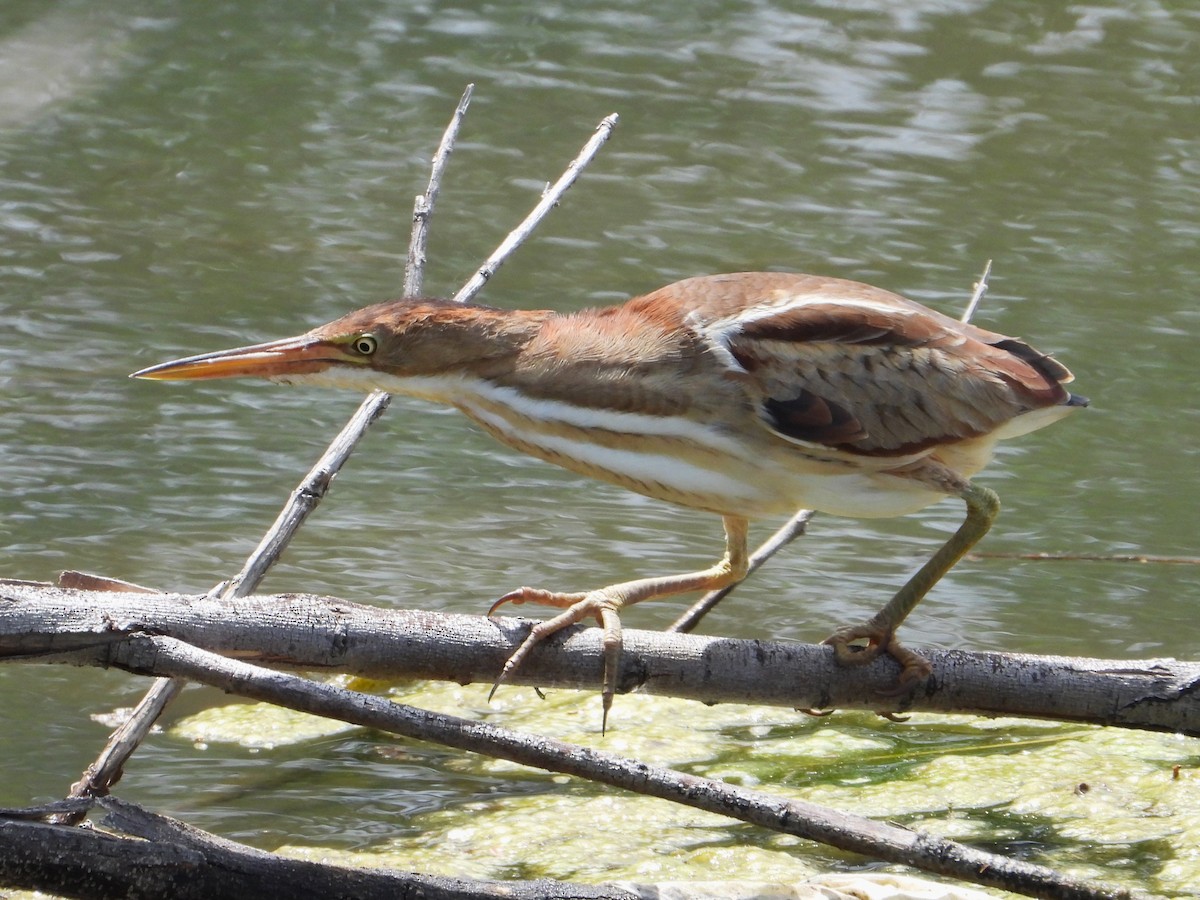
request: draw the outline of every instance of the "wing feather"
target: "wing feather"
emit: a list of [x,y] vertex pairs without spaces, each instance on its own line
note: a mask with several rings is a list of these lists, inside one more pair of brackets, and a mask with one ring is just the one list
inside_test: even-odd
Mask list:
[[958,322],[889,292],[856,283],[803,277],[790,286],[778,275],[759,300],[705,321],[703,331],[723,356],[735,362],[757,402],[762,422],[786,439],[867,455],[900,457],[941,445],[986,435],[1026,412],[1071,401],[1064,385],[1072,376],[1060,363],[1021,341]]

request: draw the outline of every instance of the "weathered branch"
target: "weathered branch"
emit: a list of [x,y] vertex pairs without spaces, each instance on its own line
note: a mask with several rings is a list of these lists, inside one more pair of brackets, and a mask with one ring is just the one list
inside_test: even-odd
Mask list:
[[[1200,735],[1200,664],[1165,660],[1122,661],[926,649],[935,673],[919,691],[899,702],[881,695],[896,682],[896,665],[885,657],[859,669],[839,667],[829,647],[628,630],[619,687],[707,702],[733,702],[808,708],[866,708],[1024,716]],[[345,672],[375,678],[414,677],[489,684],[526,631],[527,620],[374,608],[337,599],[304,594],[223,599],[198,596],[73,591],[24,583],[0,583],[0,661],[64,662],[80,665],[109,665],[121,642],[133,634],[165,634],[217,653],[276,667]],[[545,642],[513,680],[519,683],[595,690],[598,686],[601,664],[598,631],[577,626]]]
[[403,296],[414,298],[420,296],[423,284],[430,220],[441,185],[441,178],[457,140],[457,136],[475,88],[473,83],[467,85],[453,116],[445,131],[431,162],[430,179],[425,193],[416,197],[414,201],[413,221],[406,264]]

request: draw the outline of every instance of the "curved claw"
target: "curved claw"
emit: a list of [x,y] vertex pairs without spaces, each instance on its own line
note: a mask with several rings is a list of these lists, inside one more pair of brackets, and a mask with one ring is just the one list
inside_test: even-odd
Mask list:
[[523,603],[530,602],[565,608],[559,615],[534,624],[526,637],[506,661],[488,696],[489,703],[497,690],[523,663],[536,646],[548,637],[589,617],[596,617],[603,629],[602,646],[603,657],[602,734],[606,728],[607,717],[615,695],[618,666],[622,649],[621,625],[618,613],[619,604],[602,591],[573,594],[560,594],[529,588],[522,588],[505,595],[497,601],[489,612],[489,617],[499,605],[505,602]]
[[616,688],[618,668],[623,648],[623,640],[620,620],[616,609],[609,603],[600,607],[599,617],[603,631],[602,640],[603,663],[602,682],[602,712],[601,735],[606,733],[608,715],[613,704]]
[[586,598],[587,594],[583,592],[571,593],[560,593],[527,587],[521,587],[505,594],[495,601],[488,610],[487,617],[492,617],[498,608],[506,603],[517,605],[531,603],[559,608],[568,608]]
[[486,618],[492,618],[495,614],[498,608],[507,603],[513,603],[515,606],[526,601],[520,596],[524,588],[515,591],[511,591],[503,595],[492,603],[486,614]]

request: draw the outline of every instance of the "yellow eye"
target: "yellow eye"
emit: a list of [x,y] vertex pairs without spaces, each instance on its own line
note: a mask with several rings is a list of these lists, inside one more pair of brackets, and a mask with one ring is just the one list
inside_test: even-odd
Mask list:
[[378,347],[378,342],[377,338],[370,334],[364,334],[357,337],[352,341],[351,345],[354,351],[363,356],[370,356],[374,354]]

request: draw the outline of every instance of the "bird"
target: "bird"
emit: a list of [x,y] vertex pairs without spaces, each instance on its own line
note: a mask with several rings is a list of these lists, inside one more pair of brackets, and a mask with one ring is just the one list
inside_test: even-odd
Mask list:
[[1063,364],[1020,340],[964,323],[882,288],[833,277],[782,272],[744,272],[687,278],[617,305],[574,312],[503,308],[433,299],[401,299],[370,305],[291,338],[181,358],[139,370],[130,377],[167,381],[248,376],[285,384],[384,391],[453,406],[503,444],[574,472],[669,503],[721,516],[726,548],[720,561],[702,571],[644,577],[569,593],[520,586],[494,602],[489,617],[506,603],[543,605],[562,611],[536,624],[505,663],[495,685],[510,677],[546,637],[592,617],[601,624],[603,722],[613,703],[622,644],[620,611],[646,599],[729,586],[746,577],[750,521],[811,509],[839,516],[873,518],[907,515],[947,497],[963,500],[966,515],[956,531],[871,618],[836,629],[826,640],[841,665],[860,665],[887,654],[900,664],[895,691],[910,690],[933,672],[928,660],[896,641],[896,630],[926,594],[990,529],[1000,508],[996,492],[971,480],[990,460],[997,442],[1043,428],[1089,403],[1065,387],[1074,377]]

